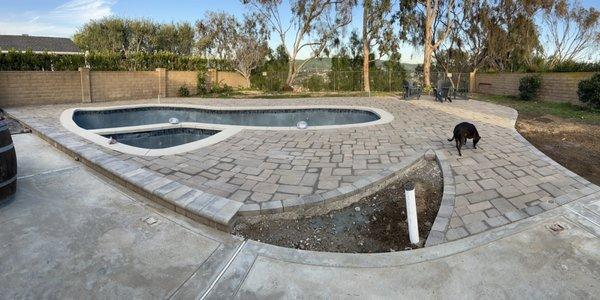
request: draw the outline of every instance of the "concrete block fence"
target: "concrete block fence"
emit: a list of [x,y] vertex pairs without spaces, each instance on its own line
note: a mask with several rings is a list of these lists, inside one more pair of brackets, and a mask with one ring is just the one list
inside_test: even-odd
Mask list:
[[[577,94],[578,85],[580,81],[591,77],[595,73],[591,72],[565,72],[563,73],[540,73],[542,78],[541,85],[538,96],[538,100],[553,102],[566,102],[578,105],[582,104],[579,100]],[[534,73],[471,73],[470,91],[486,94],[517,96],[519,93],[518,88],[520,79],[525,76],[531,75]]]
[[[154,71],[93,71],[88,68],[79,68],[79,71],[6,71],[0,72],[0,107],[28,105],[41,105],[63,103],[85,103],[124,100],[143,99],[162,97],[176,97],[180,86],[186,86],[193,94],[197,87],[197,71],[169,71],[163,68],[159,68]],[[209,82],[217,82],[222,85],[226,84],[235,88],[244,88],[248,87],[246,80],[239,74],[235,72],[223,72],[215,70],[208,70],[206,76]]]

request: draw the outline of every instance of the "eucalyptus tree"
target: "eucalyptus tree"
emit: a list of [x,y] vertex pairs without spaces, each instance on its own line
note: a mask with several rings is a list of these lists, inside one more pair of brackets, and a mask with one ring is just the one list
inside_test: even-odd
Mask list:
[[401,31],[401,38],[408,41],[414,45],[423,47],[423,85],[428,89],[431,84],[430,79],[432,58],[434,53],[446,39],[452,29],[456,15],[456,0],[401,0],[398,15],[400,21]]
[[[352,9],[357,0],[293,0],[288,3],[291,8],[290,18],[286,20],[282,15],[283,6],[281,0],[241,0],[244,4],[249,6],[259,17],[266,21],[284,46],[289,58],[288,65],[288,73],[286,81],[286,86],[292,86],[299,71],[308,63],[323,54],[328,52],[328,46],[335,41],[340,33],[352,20]],[[298,57],[304,50],[309,57],[297,65]]]
[[585,55],[592,55],[592,51],[597,53],[596,47],[600,45],[600,13],[596,8],[592,7],[587,9],[581,6],[579,2],[563,0],[558,0],[551,6],[545,9],[542,14],[542,19],[547,31],[546,38],[546,42],[549,46],[546,50],[549,67],[553,67],[558,64],[566,61],[583,60]]
[[196,26],[199,38],[197,44],[200,51],[224,60],[230,61],[234,69],[245,78],[249,86],[252,71],[261,65],[270,51],[268,46],[269,32],[268,27],[265,21],[255,15],[246,15],[242,21],[238,21],[234,16],[223,12],[219,13],[209,12],[203,20],[197,22]]
[[370,85],[369,66],[374,59],[371,55],[373,49],[376,47],[380,56],[387,54],[388,58],[393,54],[397,54],[399,47],[399,43],[394,32],[394,21],[392,7],[395,1],[389,0],[363,0],[362,41],[362,55],[363,61],[362,65],[363,77],[363,91],[368,92],[371,90]]

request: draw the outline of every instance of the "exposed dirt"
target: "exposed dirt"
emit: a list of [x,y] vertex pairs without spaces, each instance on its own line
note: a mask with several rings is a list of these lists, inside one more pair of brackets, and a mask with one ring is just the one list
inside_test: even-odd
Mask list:
[[551,115],[538,116],[520,115],[517,122],[517,130],[530,142],[541,151],[565,167],[592,182],[600,186],[600,126],[570,121]]
[[[233,230],[234,234],[267,243],[291,248],[321,251],[355,253],[367,253],[386,252],[411,249],[421,247],[428,234],[437,214],[442,196],[443,183],[440,170],[436,162],[423,160],[408,173],[377,192],[361,199],[357,202],[343,209],[335,210],[323,215],[296,219],[263,219],[253,223],[248,221],[240,221]],[[410,181],[414,182],[417,202],[417,208],[421,241],[419,245],[411,245],[408,236],[404,190],[404,185]]]

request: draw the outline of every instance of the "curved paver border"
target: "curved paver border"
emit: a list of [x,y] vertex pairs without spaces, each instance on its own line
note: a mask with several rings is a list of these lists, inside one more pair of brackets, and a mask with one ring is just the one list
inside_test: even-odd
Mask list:
[[441,150],[435,150],[436,158],[442,173],[443,181],[443,194],[439,209],[436,217],[425,243],[426,247],[443,243],[446,241],[445,237],[445,233],[447,229],[454,210],[455,198],[455,186],[454,177],[445,153]]
[[373,175],[367,176],[354,182],[350,185],[331,190],[321,194],[315,194],[281,200],[267,201],[260,204],[245,204],[240,208],[239,213],[242,216],[252,216],[262,214],[270,214],[293,211],[309,206],[325,204],[331,203],[340,200],[355,197],[357,201],[363,196],[372,193],[380,187],[394,180],[408,168],[412,166],[425,156],[425,154],[419,154],[408,158],[399,163],[388,166],[387,168]]

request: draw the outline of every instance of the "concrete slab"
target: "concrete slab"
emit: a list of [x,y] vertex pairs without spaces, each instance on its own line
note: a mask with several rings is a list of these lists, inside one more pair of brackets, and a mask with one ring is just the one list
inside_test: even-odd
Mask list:
[[246,299],[265,298],[305,298],[310,299],[333,298],[389,298],[428,299],[433,298],[456,299],[503,298],[533,298],[537,299],[566,298],[595,298],[600,290],[600,241],[597,237],[564,218],[559,218],[560,223],[567,225],[567,229],[557,234],[546,227],[554,222],[541,224],[530,229],[497,241],[450,256],[397,267],[371,268],[358,268],[336,267],[294,263],[263,256],[258,256],[242,285],[234,290],[236,298]]
[[[172,295],[200,270],[204,276],[194,282],[192,292],[201,295],[223,268],[217,264],[204,265],[208,261],[226,261],[233,251],[215,251],[240,242],[228,237],[221,239],[222,233],[198,225],[190,226],[185,218],[150,206],[149,202],[140,201],[109,184],[80,164],[72,161],[33,135],[19,135],[14,138],[17,149],[22,149],[19,162],[29,176],[19,179],[17,192],[14,198],[0,206],[0,298],[79,298],[91,296],[101,298],[165,298]],[[214,237],[203,232],[215,232]]]
[[78,166],[81,166],[77,162],[51,146],[49,144],[32,134],[17,134],[11,136],[15,145],[15,150],[17,154],[18,172],[18,177],[30,176],[53,170],[62,169]]

